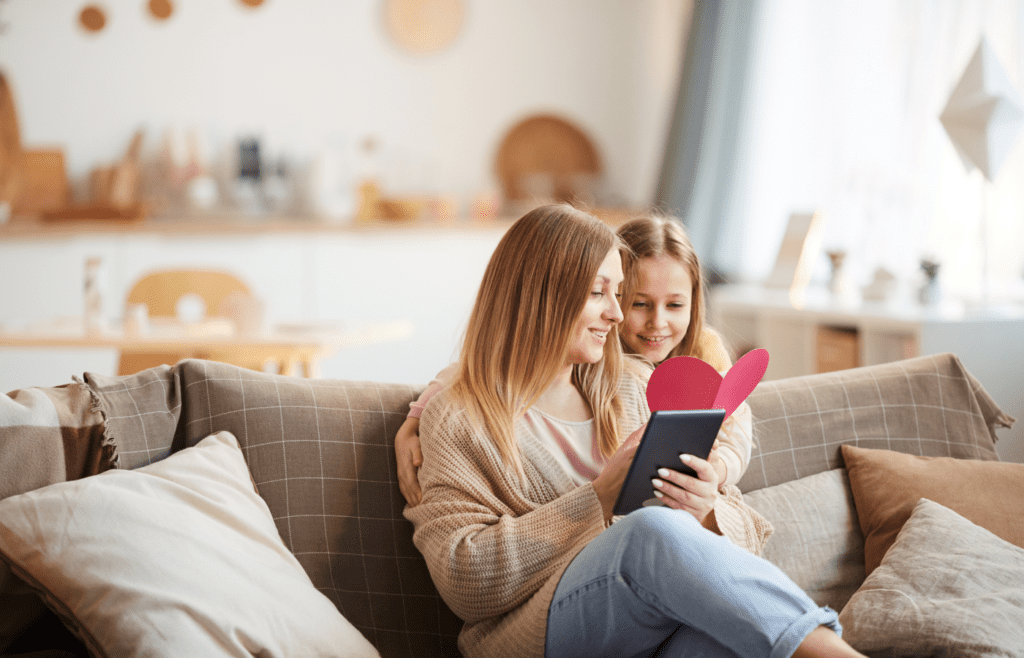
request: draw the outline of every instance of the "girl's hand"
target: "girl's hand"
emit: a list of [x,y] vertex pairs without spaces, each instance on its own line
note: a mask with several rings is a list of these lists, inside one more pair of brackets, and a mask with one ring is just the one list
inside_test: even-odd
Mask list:
[[417,472],[423,461],[418,433],[420,422],[418,418],[407,417],[395,437],[395,449],[400,490],[410,507],[417,505],[422,501],[422,492],[417,477]]
[[696,478],[672,469],[659,469],[659,477],[653,480],[655,495],[668,507],[688,512],[703,524],[707,516],[713,509],[718,494],[719,476],[714,467],[707,461],[691,455],[680,455],[681,462],[692,468],[698,474]]
[[592,483],[594,489],[602,505],[605,521],[609,521],[613,515],[613,509],[640,441],[646,428],[647,422],[625,440],[609,460],[600,474]]
[[722,458],[719,449],[719,441],[717,438],[710,453],[707,460],[712,466],[717,474],[719,479],[719,485],[725,481],[727,474],[727,466],[725,462]]

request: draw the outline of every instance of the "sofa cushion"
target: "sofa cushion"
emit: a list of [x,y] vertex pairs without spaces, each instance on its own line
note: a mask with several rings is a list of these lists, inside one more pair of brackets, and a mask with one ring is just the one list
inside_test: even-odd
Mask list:
[[236,439],[225,431],[204,439],[197,446],[137,471],[112,471],[90,478],[53,485],[0,501],[0,556],[28,583],[41,592],[46,602],[87,646],[92,656],[292,656],[344,656],[348,658],[379,658],[378,653],[313,585],[293,555],[284,547],[265,502],[257,495]]
[[872,655],[899,656],[981,656],[988,657],[1017,656],[1024,645],[1024,550],[1001,539],[945,507],[927,499],[921,499],[879,567],[869,576],[839,615],[844,637],[854,648]]
[[[107,409],[115,410],[109,428],[125,463],[138,463],[163,452],[179,450],[214,432],[229,431],[237,437],[259,492],[268,505],[282,537],[315,584],[384,656],[458,655],[456,640],[462,624],[438,595],[421,554],[412,543],[412,525],[401,515],[405,503],[398,486],[393,440],[419,390],[407,385],[286,377],[204,360],[184,360],[170,368],[155,368],[128,379],[85,376]],[[142,435],[148,417],[177,422],[176,427]]]
[[[104,435],[104,421],[87,387],[76,383],[57,387],[16,390],[0,396],[0,500],[51,484],[77,479],[108,470],[115,466],[116,453],[112,444]],[[0,652],[7,648],[16,637],[46,610],[36,594],[0,563]]]
[[997,461],[995,429],[1012,425],[1013,419],[1002,412],[991,397],[953,354],[940,354],[879,365],[760,383],[748,399],[753,415],[754,451],[747,470],[737,485],[744,493],[843,466],[839,446],[845,443],[868,448],[887,449],[911,454]]
[[83,379],[95,396],[97,405],[105,420],[106,434],[116,446],[119,468],[132,469],[159,461],[183,446],[183,438],[178,430],[182,391],[178,369],[163,365],[125,376],[110,376],[85,373]]
[[863,539],[854,506],[848,478],[845,469],[834,469],[825,472],[755,491],[745,495],[743,500],[773,523],[775,531],[765,546],[762,556],[780,568],[818,604],[840,611],[865,578]]
[[1024,548],[1024,464],[958,459],[946,457],[922,457],[885,450],[873,450],[844,445],[842,450],[849,476],[860,525],[865,538],[865,573],[870,574],[879,564],[921,498],[927,498],[944,505],[1013,544]]

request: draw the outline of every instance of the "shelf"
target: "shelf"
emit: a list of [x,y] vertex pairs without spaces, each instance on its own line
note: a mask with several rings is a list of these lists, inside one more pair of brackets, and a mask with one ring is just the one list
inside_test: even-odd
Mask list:
[[[182,237],[212,235],[311,234],[323,233],[336,234],[427,232],[487,232],[507,230],[518,217],[506,216],[489,219],[462,217],[449,220],[426,219],[408,220],[357,220],[333,222],[320,220],[307,216],[270,215],[264,216],[250,216],[235,214],[211,215],[197,216],[158,216],[137,220],[92,220],[86,219],[44,220],[36,216],[15,216],[5,223],[0,223],[0,241],[50,239],[92,234],[146,234]],[[603,208],[592,212],[614,228],[633,215],[627,209]]]
[[250,216],[224,215],[195,217],[156,217],[139,220],[42,220],[36,217],[17,216],[0,226],[0,240],[64,238],[84,234],[149,234],[178,236],[324,233],[370,233],[424,231],[482,231],[505,230],[512,224],[512,219],[502,218],[487,220],[457,219],[448,221],[422,220],[405,221],[377,220],[370,222],[353,221],[333,223],[300,216]]

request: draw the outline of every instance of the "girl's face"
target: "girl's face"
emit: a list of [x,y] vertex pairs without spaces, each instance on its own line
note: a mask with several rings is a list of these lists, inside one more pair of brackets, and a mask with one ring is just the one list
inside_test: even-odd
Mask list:
[[625,318],[621,332],[623,340],[631,351],[644,356],[656,364],[666,359],[671,350],[683,340],[689,327],[693,286],[689,273],[683,265],[671,257],[662,255],[640,259],[636,264],[637,291],[631,307],[625,310]]
[[617,298],[618,289],[623,280],[623,273],[620,253],[614,247],[608,254],[601,265],[588,295],[587,301],[575,325],[570,339],[566,365],[581,363],[597,363],[603,356],[605,343],[611,328],[622,321],[623,317]]

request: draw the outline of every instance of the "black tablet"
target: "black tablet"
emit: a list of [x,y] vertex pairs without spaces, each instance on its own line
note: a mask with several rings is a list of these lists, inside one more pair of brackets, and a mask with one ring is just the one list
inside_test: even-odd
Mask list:
[[647,504],[662,504],[653,494],[654,488],[651,480],[657,477],[658,468],[667,468],[683,472],[696,477],[696,473],[679,459],[681,454],[689,454],[704,459],[708,457],[724,418],[724,409],[698,409],[694,410],[666,410],[653,412],[638,447],[613,511],[616,516],[626,514]]

